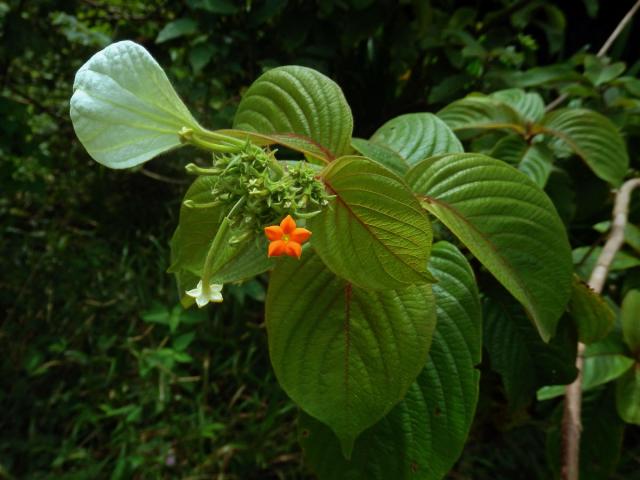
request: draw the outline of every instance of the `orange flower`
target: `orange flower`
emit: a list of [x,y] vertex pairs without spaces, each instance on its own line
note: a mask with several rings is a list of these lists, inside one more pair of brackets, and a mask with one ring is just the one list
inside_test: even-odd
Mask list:
[[293,256],[299,259],[302,252],[302,244],[308,240],[311,235],[310,231],[304,228],[296,228],[296,223],[290,215],[287,215],[282,221],[279,226],[269,226],[264,229],[267,237],[270,241],[268,252],[269,257],[285,255]]

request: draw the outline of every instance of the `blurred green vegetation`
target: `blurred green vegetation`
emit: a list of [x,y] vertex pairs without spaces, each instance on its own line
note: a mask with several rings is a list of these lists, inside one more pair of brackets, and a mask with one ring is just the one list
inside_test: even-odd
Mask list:
[[[182,166],[196,151],[180,151],[129,172],[108,171],[91,160],[76,139],[67,114],[74,73],[93,53],[113,41],[129,38],[146,46],[167,71],[179,92],[204,126],[228,127],[243,91],[265,69],[286,63],[315,67],[339,81],[354,111],[355,135],[366,137],[391,116],[419,110],[433,111],[471,91],[490,91],[511,86],[538,88],[550,101],[564,90],[621,120],[633,146],[639,136],[640,123],[608,103],[603,86],[575,87],[584,58],[581,48],[595,52],[629,7],[628,2],[568,1],[500,1],[244,0],[125,1],[121,0],[0,0],[0,144],[1,306],[4,313],[0,326],[0,478],[192,478],[246,479],[311,478],[296,442],[295,409],[277,385],[269,364],[262,314],[266,278],[227,287],[224,304],[201,311],[180,309],[173,278],[165,272],[169,264],[168,241],[176,225],[180,199],[189,183]],[[499,378],[484,363],[480,411],[466,451],[450,478],[550,479],[545,455],[545,431],[554,428],[549,404],[518,412],[509,412]],[[619,38],[609,55],[625,62],[629,76],[640,72],[637,50],[640,31],[638,20]],[[628,429],[616,479],[640,478],[638,429]],[[591,189],[567,215],[585,220],[610,209],[606,190],[599,196]],[[552,177],[548,190],[562,192],[564,179]],[[587,240],[596,234],[575,228],[571,235]],[[640,106],[632,104],[625,111],[639,112]]]

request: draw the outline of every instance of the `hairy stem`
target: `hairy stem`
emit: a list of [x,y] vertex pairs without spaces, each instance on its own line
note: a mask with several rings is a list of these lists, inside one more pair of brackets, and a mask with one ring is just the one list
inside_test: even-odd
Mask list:
[[[579,463],[581,430],[582,374],[585,347],[584,343],[579,343],[576,362],[578,373],[576,380],[566,388],[562,425],[563,441],[562,466],[562,479],[567,480],[579,480]],[[628,210],[632,192],[636,188],[640,187],[640,177],[626,181],[617,193],[613,213],[613,221],[611,231],[593,270],[588,283],[591,289],[598,293],[602,292],[610,267],[616,254],[624,242],[624,234],[628,216]]]

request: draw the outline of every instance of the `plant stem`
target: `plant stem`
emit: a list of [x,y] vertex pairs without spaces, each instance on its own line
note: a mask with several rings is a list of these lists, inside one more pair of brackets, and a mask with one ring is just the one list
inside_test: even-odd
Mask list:
[[[582,374],[585,345],[579,341],[576,362],[578,375],[575,381],[566,388],[562,426],[563,433],[562,476],[563,480],[579,480],[579,463],[581,430]],[[624,234],[628,216],[628,212],[632,191],[640,186],[640,177],[626,181],[617,193],[613,213],[613,221],[611,231],[593,270],[588,283],[590,288],[598,293],[602,292],[610,267],[616,254],[624,242]]]
[[[640,7],[640,0],[638,0],[621,20],[602,46],[596,55],[603,58],[606,54],[620,34],[631,20]],[[557,107],[567,99],[568,95],[566,94],[562,94],[546,106],[545,112],[549,112]]]
[[219,250],[219,248],[227,234],[229,227],[230,219],[235,212],[245,201],[245,197],[241,197],[237,202],[223,219],[220,225],[206,256],[201,279],[202,283],[202,290],[204,293],[208,293],[210,288],[210,278],[213,273],[214,259]]

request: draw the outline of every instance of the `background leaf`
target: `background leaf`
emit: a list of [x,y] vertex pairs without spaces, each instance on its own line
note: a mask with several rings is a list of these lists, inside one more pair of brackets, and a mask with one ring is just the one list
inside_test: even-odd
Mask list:
[[352,138],[352,147],[359,153],[379,163],[392,171],[398,175],[403,176],[409,168],[407,161],[395,151],[388,146],[371,142],[371,141],[359,138]]
[[453,232],[478,259],[523,305],[537,327],[542,338],[547,342],[553,334],[557,321],[564,310],[570,295],[572,266],[569,245],[564,227],[548,197],[525,175],[500,161],[479,154],[458,154],[432,158],[420,163],[408,173],[407,180],[414,190],[424,198],[423,205]]
[[[618,378],[630,369],[634,363],[634,360],[625,355],[624,347],[620,339],[615,336],[610,336],[606,339],[587,346],[584,355],[584,363],[582,373],[582,390],[586,392],[606,383],[610,381]],[[537,393],[538,400],[545,400],[561,396],[565,394],[566,384],[561,385],[552,385],[543,387]]]
[[76,73],[70,107],[70,114],[76,134],[91,156],[98,162],[112,168],[128,168],[147,161],[164,152],[181,145],[178,133],[182,127],[201,129],[173,88],[164,71],[143,47],[130,41],[121,41],[108,46],[90,58]]
[[162,43],[182,36],[194,34],[197,30],[197,22],[190,18],[183,18],[172,21],[165,25],[156,38],[156,43]]
[[[374,144],[384,146],[397,153],[405,161],[408,166],[402,173],[406,173],[409,168],[424,159],[436,155],[447,153],[458,153],[463,151],[460,141],[446,124],[436,116],[430,113],[414,113],[398,116],[388,121],[373,134],[369,141]],[[362,153],[368,156],[366,152]]]
[[608,119],[599,113],[586,109],[560,109],[547,114],[542,122],[542,131],[556,138],[551,143],[558,147],[568,147],[577,155],[582,158],[596,175],[614,186],[618,186],[627,172],[629,161],[624,141],[614,124]]
[[492,369],[501,375],[511,410],[517,410],[526,406],[535,399],[536,390],[551,383],[569,383],[575,379],[577,372],[575,367],[576,339],[571,330],[570,322],[565,317],[556,336],[547,344],[541,340],[520,306],[503,293],[493,292],[491,296],[485,300],[483,307],[484,319],[484,344],[488,351]]
[[511,107],[518,112],[524,121],[534,123],[539,121],[544,115],[544,110],[545,106],[542,98],[538,93],[532,92],[527,93],[522,89],[512,89],[502,90],[491,93],[489,96]]
[[627,292],[622,302],[620,314],[624,339],[625,342],[633,354],[640,352],[640,290],[636,289],[632,289]]
[[272,273],[267,297],[266,319],[271,361],[279,382],[288,395],[306,412],[328,425],[340,439],[343,453],[348,456],[358,435],[381,419],[405,394],[425,364],[435,323],[435,304],[430,285],[411,286],[401,290],[370,291],[353,286],[328,271],[317,255],[305,251],[301,260],[283,259]]
[[[584,281],[588,280],[602,251],[602,247],[591,247],[587,245],[573,249],[572,256],[576,272]],[[640,258],[634,255],[630,254],[623,250],[619,250],[615,255],[609,270],[614,272],[626,270],[640,266]]]
[[616,404],[618,413],[625,422],[637,425],[640,425],[640,363],[635,363],[635,365],[631,368],[622,376],[616,381]]
[[472,94],[441,109],[437,114],[447,125],[459,135],[459,131],[470,130],[466,135],[472,135],[479,130],[489,130],[502,129],[513,130],[521,134],[525,132],[524,121],[514,108],[494,98],[477,94]]
[[615,323],[615,313],[600,295],[592,290],[575,275],[574,276],[571,298],[569,304],[569,313],[576,323],[579,335],[579,341],[586,344],[589,344],[602,339],[610,332]]
[[385,417],[364,433],[357,441],[350,462],[340,457],[335,435],[320,422],[303,413],[300,420],[301,442],[307,459],[320,478],[334,480],[361,478],[373,480],[403,479],[422,480],[441,479],[459,457],[473,419],[478,395],[479,371],[473,367],[481,361],[481,312],[478,293],[473,273],[466,259],[454,246],[446,242],[440,242],[434,245],[429,269],[439,281],[433,285],[438,320],[427,364],[401,402]]
[[234,128],[266,134],[297,134],[311,138],[327,150],[335,157],[349,153],[353,124],[350,108],[339,86],[329,78],[313,69],[299,66],[285,66],[272,69],[258,78],[247,91],[240,102],[234,121]]
[[432,236],[430,223],[419,203],[404,182],[394,174],[377,163],[363,157],[344,157],[328,165],[322,173],[322,177],[330,193],[336,197],[320,214],[310,219],[308,224],[313,233],[312,241],[315,249],[326,265],[336,274],[361,287],[376,289],[396,288],[410,284],[431,281],[427,269]]
[[553,154],[551,150],[542,143],[527,143],[521,135],[509,135],[498,141],[491,152],[491,156],[504,161],[516,167],[536,183],[539,187],[544,188],[551,172],[553,167]]

